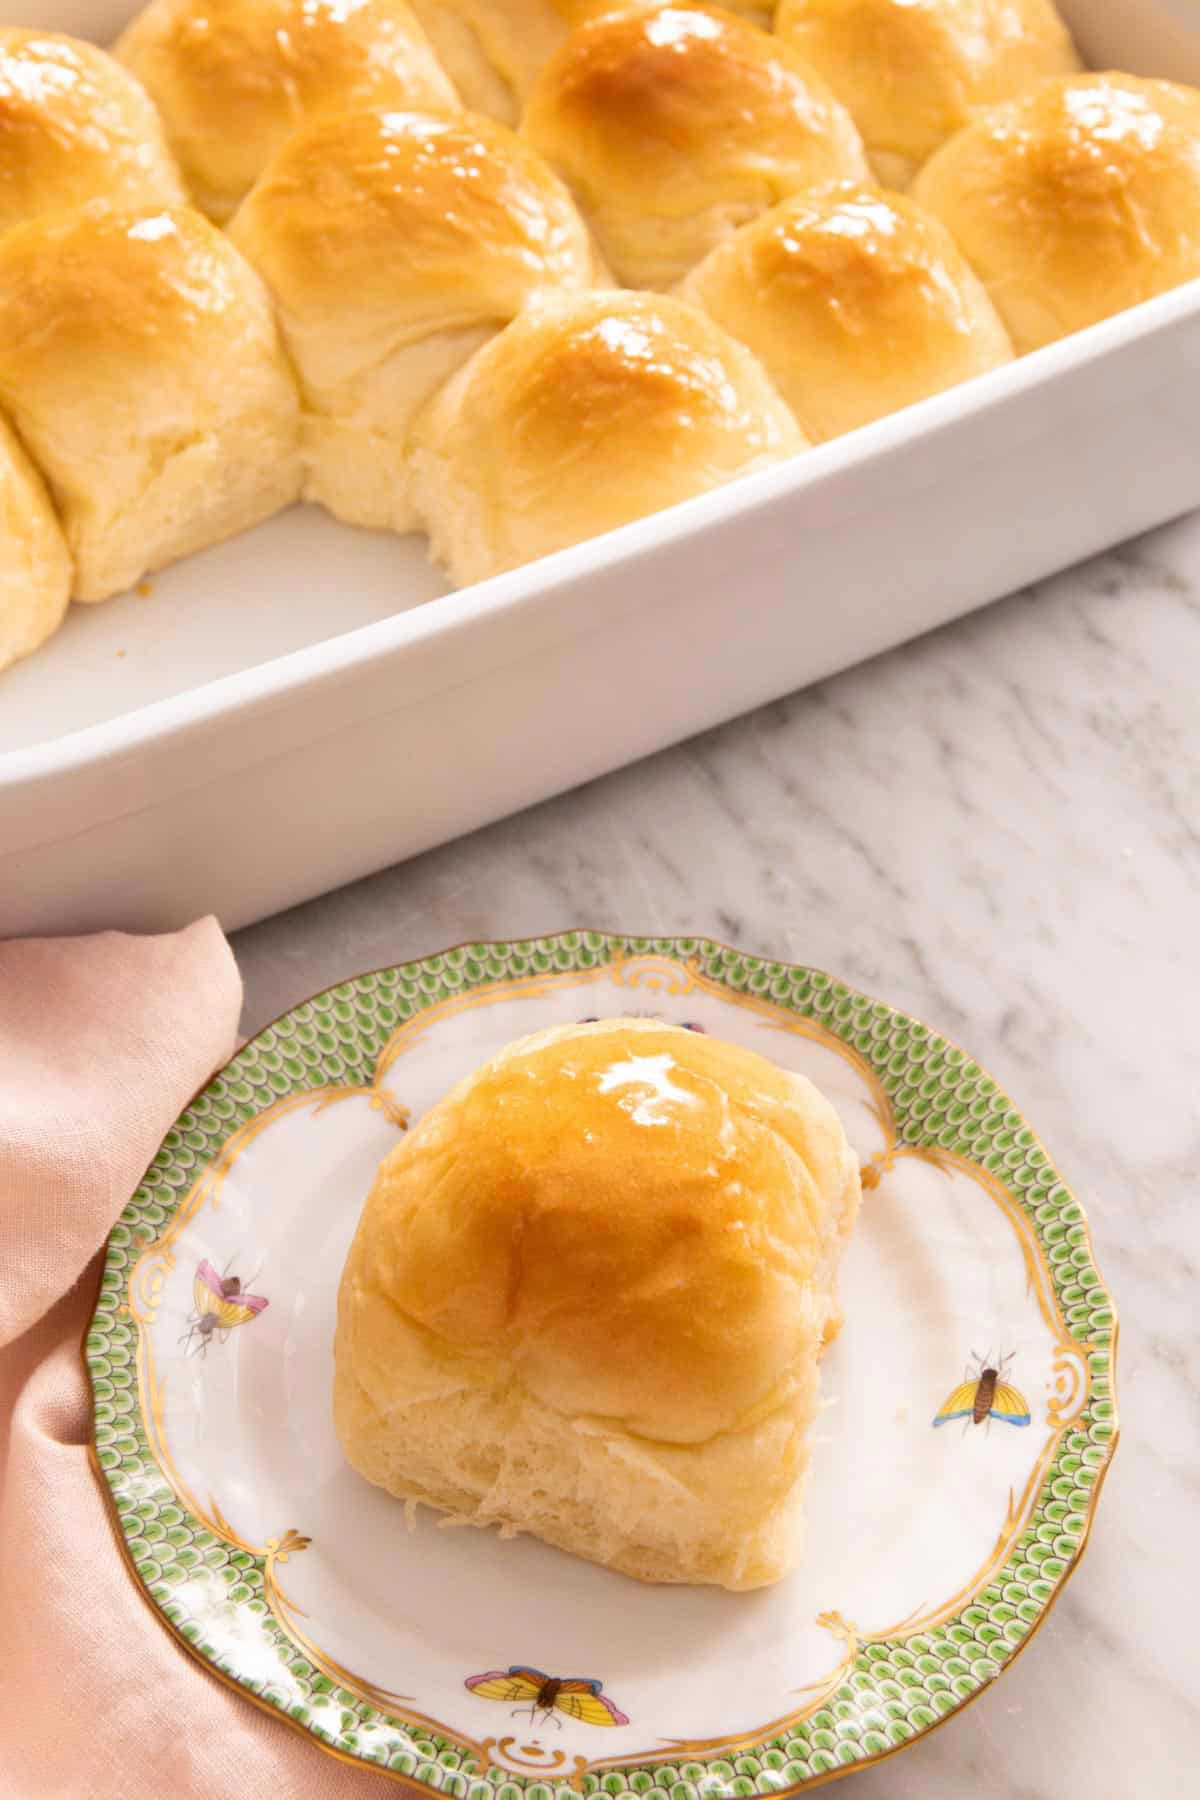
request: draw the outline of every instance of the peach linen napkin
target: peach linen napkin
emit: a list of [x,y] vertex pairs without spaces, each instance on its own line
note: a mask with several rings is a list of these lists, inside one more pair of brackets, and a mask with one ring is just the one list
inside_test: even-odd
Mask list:
[[235,1046],[242,987],[230,949],[211,918],[170,936],[134,937],[111,932],[89,938],[0,942],[0,1687],[0,1796],[8,1800],[216,1800],[278,1794],[299,1800],[368,1800],[397,1794],[393,1783],[332,1760],[217,1682],[179,1648],[139,1594],[124,1564],[86,1451],[91,1404],[79,1348],[98,1284],[99,1249],[175,1117]]

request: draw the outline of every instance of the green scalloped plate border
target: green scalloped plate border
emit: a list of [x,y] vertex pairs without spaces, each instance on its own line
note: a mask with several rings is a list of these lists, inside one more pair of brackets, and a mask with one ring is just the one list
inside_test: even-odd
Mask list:
[[[240,1124],[284,1096],[327,1084],[370,1085],[379,1053],[390,1034],[416,1014],[459,993],[532,974],[593,970],[619,957],[659,955],[687,962],[734,993],[758,997],[829,1028],[863,1056],[890,1095],[899,1144],[952,1151],[977,1163],[1002,1183],[1032,1227],[1044,1254],[1063,1319],[1077,1344],[1089,1346],[1089,1397],[1046,1470],[1027,1524],[981,1594],[935,1628],[904,1640],[861,1644],[842,1684],[816,1713],[756,1747],[585,1773],[581,1791],[615,1800],[711,1800],[795,1794],[875,1763],[925,1736],[984,1692],[1039,1628],[1083,1553],[1119,1431],[1115,1391],[1116,1313],[1095,1263],[1086,1217],[1010,1099],[964,1051],[925,1025],[817,970],[766,959],[700,937],[636,937],[580,929],[527,940],[469,944],[342,982],[292,1008],[247,1043],[182,1112],[110,1235],[83,1353],[93,1395],[91,1457],[126,1564],[160,1623],[214,1676],[339,1759],[455,1800],[555,1800],[568,1786],[499,1769],[471,1773],[469,1754],[424,1725],[404,1723],[322,1676],[271,1616],[264,1596],[266,1559],[235,1551],[185,1513],[150,1451],[136,1403],[136,1328],[122,1310],[132,1263],[161,1235],[198,1176]],[[173,1595],[197,1563],[220,1572],[233,1597],[259,1615],[293,1687],[336,1699],[343,1727],[335,1737],[308,1712],[227,1665]]]

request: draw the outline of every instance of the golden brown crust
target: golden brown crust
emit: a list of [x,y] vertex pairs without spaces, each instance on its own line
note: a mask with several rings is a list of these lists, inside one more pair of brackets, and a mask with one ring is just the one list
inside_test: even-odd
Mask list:
[[1075,71],[1080,66],[1071,39],[1051,0],[780,0],[775,29],[819,70],[854,116],[880,181],[905,188],[926,159],[980,110],[1014,97],[1042,79]]
[[63,35],[13,26],[0,26],[0,231],[29,218],[103,197],[117,204],[172,205],[184,199],[183,183],[168,151],[159,116],[137,80],[96,46]]
[[451,323],[503,323],[536,293],[563,285],[585,286],[593,269],[588,235],[565,186],[527,143],[498,123],[470,115],[362,111],[319,122],[294,135],[268,167],[234,221],[231,233],[266,278],[287,317],[303,328],[328,332],[331,354],[354,362],[356,334],[372,326],[396,344]]
[[773,1400],[806,1345],[795,1292],[815,1275],[824,1250],[828,1185],[842,1172],[840,1130],[824,1109],[804,1110],[792,1079],[754,1053],[677,1028],[593,1026],[536,1044],[484,1069],[392,1153],[381,1170],[364,1225],[364,1258],[387,1280],[387,1295],[410,1319],[467,1354],[512,1359],[526,1388],[561,1410],[612,1418],[643,1437],[694,1444],[745,1424],[750,1414]]
[[806,441],[755,359],[703,315],[675,298],[616,292],[543,302],[522,315],[448,383],[416,424],[414,466],[420,503],[435,549],[460,584],[518,565],[783,459],[803,448]]
[[531,147],[503,126],[476,116],[361,111],[314,124],[289,139],[233,220],[231,235],[273,290],[285,341],[300,378],[305,401],[306,494],[350,522],[376,528],[410,529],[414,522],[408,492],[406,443],[413,413],[468,357],[541,293],[587,289],[593,277],[592,243],[567,190]]
[[[795,1554],[796,1497],[824,1327],[834,1306],[834,1268],[859,1204],[858,1167],[833,1110],[809,1084],[748,1051],[650,1020],[555,1028],[512,1046],[435,1106],[381,1167],[348,1258],[339,1295],[335,1415],[348,1457],[371,1478],[482,1523],[495,1518],[653,1580],[723,1580],[738,1587],[778,1578]],[[442,1450],[433,1418],[443,1406]]]
[[914,198],[943,220],[986,285],[1019,353],[1031,350],[1200,275],[1200,90],[1113,73],[1095,73],[1048,83],[979,119],[934,156],[914,185]]
[[283,141],[304,122],[358,107],[382,106],[454,109],[458,99],[406,0],[153,0],[119,39],[115,54],[140,77],[159,107],[196,206],[220,221],[228,218]]
[[700,4],[662,4],[603,14],[579,25],[541,73],[522,121],[522,131],[565,177],[594,226],[602,252],[618,279],[638,287],[667,287],[735,228],[792,192],[824,180],[867,177],[863,148],[849,116],[820,79],[788,46],[733,15]]
[[678,290],[754,351],[809,436],[820,441],[871,421],[1011,359],[1011,346],[990,301],[944,226],[909,200],[874,188],[840,184],[786,201],[716,248]]
[[166,209],[154,214],[97,203],[23,224],[0,237],[0,397],[52,489],[77,566],[77,598],[96,599],[119,590],[146,569],[247,526],[295,496],[296,393],[281,356],[268,296],[254,273],[219,230],[189,208]]
[[6,380],[33,382],[49,391],[60,382],[65,395],[75,393],[81,412],[111,384],[137,377],[148,408],[167,398],[152,383],[176,376],[190,389],[204,384],[204,360],[215,353],[235,329],[244,340],[248,322],[239,315],[239,302],[253,306],[253,328],[262,328],[268,316],[256,277],[215,228],[187,208],[164,209],[156,214],[93,205],[17,228],[0,243],[0,364]]

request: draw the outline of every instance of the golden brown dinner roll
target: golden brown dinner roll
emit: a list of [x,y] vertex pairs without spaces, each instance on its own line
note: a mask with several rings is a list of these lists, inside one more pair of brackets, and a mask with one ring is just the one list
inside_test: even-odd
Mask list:
[[601,250],[617,278],[635,287],[664,288],[676,281],[714,245],[788,194],[829,179],[868,177],[862,146],[849,116],[821,81],[790,48],[733,15],[708,6],[659,4],[604,14],[578,26],[535,83],[521,130],[566,178],[596,231]]
[[831,438],[1012,359],[1011,345],[985,291],[942,224],[903,197],[855,184],[839,184],[787,200],[719,246],[683,282],[678,291],[754,351],[808,435],[815,440]]
[[320,122],[292,136],[234,218],[231,235],[273,290],[284,338],[302,385],[306,494],[349,523],[404,531],[414,527],[407,481],[406,442],[412,415],[438,386],[533,298],[546,291],[588,288],[594,275],[591,242],[566,188],[528,145],[505,127],[479,116],[362,112]]
[[780,461],[805,447],[805,439],[754,357],[698,311],[673,298],[615,291],[543,302],[528,310],[454,375],[415,422],[411,463],[414,499],[436,557],[460,586],[526,563]]
[[412,0],[413,8],[465,106],[514,125],[536,74],[565,36],[573,13],[573,0]]
[[[573,26],[592,15],[646,2],[643,0],[410,0],[414,10],[465,106],[515,125],[537,74]],[[729,0],[728,10],[737,12],[769,29],[774,0]]]
[[1019,94],[1042,79],[1074,71],[1080,66],[1071,39],[1051,0],[780,0],[776,21],[777,33],[812,63],[852,113],[880,182],[893,188],[906,188],[926,159],[980,110]]
[[259,279],[224,236],[197,213],[183,207],[152,214],[95,203],[18,226],[0,238],[0,398],[48,482],[76,563],[76,598],[97,601],[126,588],[143,573],[250,526],[295,499],[299,485],[296,394],[278,344],[269,298]]
[[752,1588],[780,1579],[799,1560],[808,1431],[818,1407],[818,1356],[839,1323],[835,1274],[861,1198],[857,1162],[833,1108],[810,1083],[741,1048],[643,1018],[549,1029],[510,1046],[431,1109],[379,1169],[342,1274],[335,1348],[334,1419],[346,1457],[370,1482],[479,1526],[499,1523],[644,1580]]
[[62,530],[42,482],[11,429],[0,419],[0,671],[37,648],[57,630],[66,613],[71,591],[71,562]]
[[153,0],[120,38],[115,53],[140,77],[160,108],[195,204],[219,222],[228,219],[275,151],[302,123],[361,106],[455,108],[458,99],[406,0]]
[[149,208],[182,201],[185,193],[167,146],[157,111],[137,81],[109,56],[91,44],[46,31],[0,25],[0,232],[26,219],[102,197],[119,204],[142,204]]
[[913,189],[915,198],[944,221],[987,286],[1018,353],[1029,351],[1200,275],[1200,90],[1108,72],[1050,82],[982,117],[952,140],[926,166]]

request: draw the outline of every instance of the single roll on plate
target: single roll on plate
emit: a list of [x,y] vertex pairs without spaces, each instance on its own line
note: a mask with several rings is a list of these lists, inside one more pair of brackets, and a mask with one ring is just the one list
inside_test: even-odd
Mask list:
[[20,225],[0,238],[0,399],[50,486],[76,566],[75,597],[98,601],[126,588],[145,572],[248,527],[295,499],[299,486],[297,397],[279,347],[268,293],[225,236],[198,214],[184,207],[151,214],[94,204]]
[[824,1342],[837,1331],[836,1266],[860,1204],[859,1168],[834,1110],[806,1079],[780,1070],[753,1052],[650,1020],[620,1020],[550,1029],[512,1045],[432,1108],[380,1168],[341,1277],[335,1350],[334,1419],[346,1457],[371,1482],[472,1524],[514,1528],[641,1580],[753,1588],[778,1580],[796,1566],[802,1546],[802,1494]]
[[0,25],[0,231],[46,212],[68,208],[99,197],[121,204],[170,205],[185,199],[182,182],[167,147],[159,115],[141,86],[126,70],[96,46],[56,33]]
[[513,126],[517,121],[526,97],[539,70],[565,37],[573,16],[587,0],[412,0],[412,5],[443,67],[449,74],[464,105]]
[[408,493],[407,438],[412,416],[441,383],[529,302],[548,291],[587,289],[595,276],[591,241],[567,189],[528,145],[500,124],[474,115],[360,112],[321,122],[295,134],[278,154],[235,218],[230,234],[272,289],[284,340],[302,384],[305,494],[352,524],[405,531],[416,525]]
[[669,297],[614,292],[547,301],[529,309],[452,377],[415,423],[411,465],[415,500],[436,556],[459,586],[503,572],[780,461],[805,447],[806,440],[754,357],[694,308]]
[[983,116],[939,151],[915,183],[914,198],[943,220],[986,285],[1019,353],[1030,351],[1200,275],[1200,90],[1116,73],[1097,73],[1051,82]]
[[855,118],[879,180],[889,187],[906,188],[928,156],[981,110],[1015,96],[1045,78],[1070,73],[1080,66],[1070,36],[1051,0],[781,0],[776,17],[776,31],[818,69]]
[[849,115],[815,73],[786,45],[730,13],[706,6],[659,4],[603,14],[581,24],[546,66],[534,87],[521,130],[566,178],[595,230],[602,254],[620,281],[638,288],[668,288],[718,242],[789,194],[835,178],[867,179],[868,171],[860,140]]
[[37,648],[57,630],[66,613],[71,593],[71,562],[63,532],[42,481],[11,429],[0,419],[0,672]]
[[302,123],[359,107],[382,106],[454,109],[458,100],[407,0],[152,0],[120,38],[115,52],[140,78],[159,107],[196,206],[221,223],[228,219],[276,150]]
[[753,351],[811,439],[825,440],[892,412],[1012,359],[1011,345],[986,291],[941,223],[904,197],[853,184],[840,184],[787,200],[716,248],[681,284],[679,291]]

